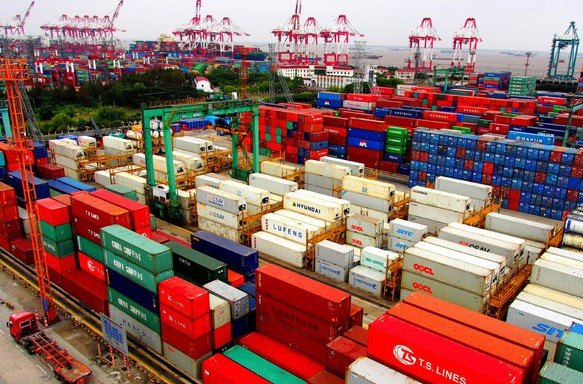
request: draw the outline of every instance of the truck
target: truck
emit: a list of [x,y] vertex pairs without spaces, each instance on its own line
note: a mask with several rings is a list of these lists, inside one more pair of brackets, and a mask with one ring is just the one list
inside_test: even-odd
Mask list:
[[7,324],[10,334],[16,342],[23,346],[29,354],[35,354],[45,361],[52,369],[56,378],[66,384],[84,384],[88,383],[88,379],[92,372],[89,367],[70,356],[67,351],[61,348],[43,332],[39,329],[37,316],[33,313],[24,311],[10,316]]

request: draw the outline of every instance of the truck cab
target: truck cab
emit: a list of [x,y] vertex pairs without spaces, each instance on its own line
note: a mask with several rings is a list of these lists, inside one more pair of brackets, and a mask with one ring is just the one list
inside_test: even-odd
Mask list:
[[11,336],[18,342],[21,338],[38,332],[38,323],[35,315],[36,314],[24,311],[19,313],[11,315],[7,324]]

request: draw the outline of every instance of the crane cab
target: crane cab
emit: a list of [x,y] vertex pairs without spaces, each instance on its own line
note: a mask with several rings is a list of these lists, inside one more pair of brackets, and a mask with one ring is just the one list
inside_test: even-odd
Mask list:
[[11,315],[7,324],[11,336],[18,342],[21,338],[29,335],[38,332],[38,323],[35,315],[36,314],[24,311],[19,313]]

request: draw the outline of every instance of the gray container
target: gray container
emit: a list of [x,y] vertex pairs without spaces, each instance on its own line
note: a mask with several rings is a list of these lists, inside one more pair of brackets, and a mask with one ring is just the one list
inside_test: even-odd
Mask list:
[[230,240],[238,243],[242,242],[242,229],[234,228],[229,227],[219,221],[216,221],[200,217],[198,223],[199,225],[199,229],[207,231],[215,234]]
[[394,262],[400,258],[399,254],[391,251],[369,246],[362,249],[361,253],[361,257],[360,264],[383,273],[387,273],[387,268]]
[[259,173],[254,173],[249,176],[249,185],[255,187],[264,189],[276,195],[282,196],[287,193],[296,191],[298,188],[298,183],[291,181],[265,174]]
[[323,176],[326,178],[335,179],[341,181],[343,177],[350,174],[350,169],[347,167],[325,162],[314,160],[307,160],[305,163],[305,175],[311,174]]
[[411,198],[411,202],[415,202],[432,206],[460,213],[466,213],[471,207],[470,198],[464,195],[460,195],[428,188],[417,186],[412,188],[410,194]]
[[394,219],[389,224],[389,229],[388,233],[390,237],[394,237],[412,242],[418,242],[424,239],[427,235],[428,231],[428,227],[425,225],[404,220],[400,219]]
[[303,268],[306,251],[306,246],[283,238],[268,232],[261,231],[253,234],[252,236],[251,243],[252,248],[256,249],[261,253],[265,254],[299,268]]
[[446,223],[417,216],[409,213],[408,217],[408,221],[419,224],[427,226],[429,234],[437,234],[442,228],[446,227],[449,223]]
[[387,248],[388,249],[394,252],[401,253],[405,252],[405,250],[413,247],[418,243],[412,242],[398,238],[392,238],[392,237],[388,239]]
[[177,368],[188,375],[192,379],[200,380],[201,376],[201,366],[202,362],[208,358],[213,354],[209,353],[203,356],[196,360],[185,354],[176,348],[169,344],[163,341],[163,354],[165,359]]
[[212,328],[216,330],[217,329],[231,322],[231,314],[230,307],[229,303],[225,300],[211,293],[209,294],[211,317],[212,323]]
[[583,310],[583,298],[578,297],[554,290],[549,288],[534,284],[529,284],[524,288],[523,292],[548,299],[579,310]]
[[331,187],[330,189],[324,188],[306,183],[304,186],[306,192],[307,191],[330,197],[334,197],[334,191]]
[[383,222],[383,224],[388,223],[390,220],[389,212],[383,212],[374,210],[366,207],[362,207],[353,203],[351,206],[351,209],[353,213],[359,214],[371,217],[372,218],[377,219]]
[[426,219],[443,222],[448,224],[451,223],[461,223],[467,216],[466,214],[445,209],[421,203],[415,202],[410,202],[409,207],[409,215],[426,218]]
[[351,231],[346,231],[346,244],[361,248],[366,248],[364,247],[370,246],[380,248],[382,245],[382,236],[378,236],[377,238],[370,237]]
[[315,272],[321,275],[329,278],[336,281],[341,282],[346,282],[348,277],[348,273],[349,271],[348,267],[343,267],[320,259],[316,258],[315,267]]
[[347,268],[353,264],[354,256],[354,251],[352,247],[346,245],[342,245],[328,240],[324,240],[316,244],[315,252],[315,256],[317,260],[319,260],[337,265],[341,267]]
[[506,322],[537,333],[544,335],[548,341],[556,344],[560,339],[565,331],[569,329],[572,323],[577,321],[577,319],[528,303],[519,300],[515,300],[509,307]]
[[470,226],[465,224],[459,223],[452,223],[447,227],[449,227],[481,235],[486,237],[490,237],[494,239],[503,241],[511,244],[515,244],[517,254],[523,257],[523,252],[526,241],[525,239],[493,231]]
[[342,190],[341,195],[343,199],[347,200],[356,205],[359,206],[372,209],[380,212],[387,213],[391,211],[393,205],[392,201],[370,196],[352,191]]
[[349,175],[343,178],[343,190],[354,192],[383,200],[393,201],[393,198],[396,192],[396,188],[393,184],[371,179]]
[[522,238],[541,242],[546,244],[552,235],[554,229],[552,226],[542,223],[532,221],[492,212],[487,215],[485,221],[485,229],[494,231]]
[[199,218],[206,219],[218,222],[230,228],[238,229],[242,228],[243,221],[243,217],[242,213],[238,214],[233,214],[201,203],[197,203],[197,214]]
[[163,353],[161,336],[143,324],[134,319],[111,304],[109,304],[109,317],[117,324],[123,327],[126,331],[128,335],[133,337],[141,343],[157,353],[161,355]]
[[196,198],[197,202],[222,210],[237,215],[246,209],[246,202],[245,198],[238,196],[234,194],[218,190],[214,188],[205,186],[196,189]]
[[579,261],[583,261],[583,253],[579,252],[569,251],[569,250],[552,247],[549,247],[546,251],[546,253],[552,254]]
[[262,216],[261,221],[261,227],[263,231],[269,232],[300,244],[307,244],[308,240],[312,238],[318,234],[319,230],[318,228],[305,223],[272,213],[267,214]]
[[562,292],[580,297],[583,297],[583,270],[566,265],[540,259],[534,263],[530,279],[531,283],[540,285]]
[[231,310],[231,318],[235,320],[240,318],[248,314],[250,310],[249,301],[249,296],[245,293],[219,280],[215,280],[204,285],[203,287],[217,296],[229,302]]
[[381,296],[384,282],[386,278],[385,274],[367,267],[362,266],[358,266],[350,270],[349,275],[349,284],[359,289],[372,294],[379,297]]
[[435,181],[435,189],[438,190],[461,195],[470,197],[470,198],[484,201],[492,198],[492,187],[487,185],[441,176],[438,176]]
[[342,159],[326,156],[320,158],[320,161],[323,162],[342,166],[350,168],[350,175],[359,176],[363,176],[365,171],[365,164]]
[[346,375],[346,384],[417,384],[421,383],[400,373],[367,357],[360,357],[348,367],[348,371]]
[[516,299],[521,301],[535,305],[552,311],[558,313],[577,319],[580,324],[583,320],[583,309],[577,308],[570,306],[565,303],[558,301],[553,300],[552,298],[536,295],[523,291],[518,295]]
[[329,190],[333,190],[337,188],[342,186],[342,179],[335,179],[315,174],[311,173],[305,173],[305,177],[304,179],[306,185],[312,185],[321,188]]
[[196,188],[200,188],[205,186],[210,187],[217,189],[219,189],[220,183],[221,180],[207,175],[200,175],[195,177],[195,186]]
[[380,236],[383,232],[383,221],[375,218],[359,214],[354,214],[347,218],[347,230],[365,235],[371,237],[376,237]]
[[425,277],[408,271],[403,271],[401,285],[402,288],[410,291],[419,291],[459,305],[477,312],[484,313],[488,304],[489,295],[483,296],[466,291]]
[[220,182],[220,187],[219,189],[233,194],[244,198],[247,203],[251,205],[260,206],[269,203],[269,192],[268,190],[255,187],[229,180],[224,180]]

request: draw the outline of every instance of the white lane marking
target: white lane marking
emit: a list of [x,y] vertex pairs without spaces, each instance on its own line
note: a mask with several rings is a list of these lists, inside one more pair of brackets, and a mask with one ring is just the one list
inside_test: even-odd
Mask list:
[[0,334],[2,334],[3,336],[4,332],[1,328],[0,330]]
[[40,365],[36,364],[36,365],[43,374],[46,375],[47,373]]

